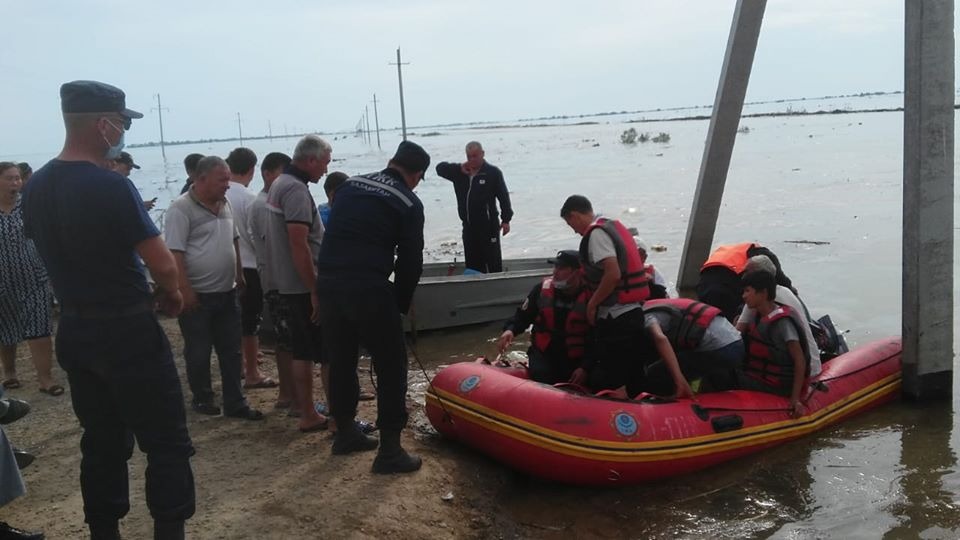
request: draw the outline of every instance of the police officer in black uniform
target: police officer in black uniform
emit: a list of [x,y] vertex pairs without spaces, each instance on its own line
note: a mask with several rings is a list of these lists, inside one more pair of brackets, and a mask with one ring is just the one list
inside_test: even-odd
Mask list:
[[364,434],[355,425],[359,387],[357,372],[358,351],[361,344],[369,351],[377,378],[379,452],[373,463],[373,472],[385,474],[417,471],[422,459],[403,450],[400,444],[401,431],[406,425],[407,357],[401,318],[409,309],[422,269],[424,211],[422,203],[413,192],[429,167],[430,157],[419,145],[404,140],[384,170],[350,178],[338,188],[318,258],[317,294],[320,300],[320,322],[330,361],[330,390],[331,412],[339,427],[332,448],[333,455],[377,449],[378,440]]
[[195,511],[194,481],[188,458],[194,453],[186,426],[183,394],[167,337],[157,321],[154,298],[144,276],[144,262],[158,286],[155,295],[165,313],[175,317],[183,307],[175,261],[145,209],[139,193],[129,179],[107,168],[109,162],[120,157],[125,132],[140,113],[126,109],[124,92],[112,86],[94,81],[76,81],[62,85],[60,92],[67,137],[61,154],[34,173],[23,194],[25,234],[34,240],[62,306],[56,341],[58,360],[68,375],[74,411],[82,426],[80,479],[85,517],[93,539],[120,539],[118,521],[129,511],[127,463],[136,443],[147,454],[146,501],[154,521],[155,539],[184,539],[184,523]]

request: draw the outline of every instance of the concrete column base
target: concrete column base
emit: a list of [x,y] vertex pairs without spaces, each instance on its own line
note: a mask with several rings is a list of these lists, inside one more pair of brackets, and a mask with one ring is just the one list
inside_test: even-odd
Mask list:
[[917,365],[904,365],[902,369],[903,378],[902,385],[902,394],[904,398],[912,401],[925,402],[948,400],[952,397],[953,379],[953,370],[921,374],[917,374]]

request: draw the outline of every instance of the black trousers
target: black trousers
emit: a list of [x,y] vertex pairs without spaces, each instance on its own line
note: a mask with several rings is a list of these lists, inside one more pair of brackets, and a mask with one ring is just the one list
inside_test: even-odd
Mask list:
[[500,241],[500,223],[486,223],[468,225],[464,224],[462,237],[464,247],[465,267],[484,273],[502,272],[502,259]]
[[587,350],[592,366],[588,375],[588,386],[595,391],[618,388],[625,385],[629,393],[634,394],[642,389],[644,381],[644,362],[643,353],[646,349],[646,336],[644,328],[643,308],[636,308],[613,319],[609,318],[598,319],[593,336]]
[[406,402],[408,362],[403,331],[392,283],[378,280],[318,279],[317,292],[320,299],[320,315],[324,346],[330,362],[330,412],[340,426],[352,425],[357,409],[359,386],[357,367],[360,344],[371,354],[373,368],[377,378],[377,425],[383,431],[401,431],[406,425],[408,417]]
[[82,427],[80,479],[86,522],[110,525],[125,516],[129,509],[129,492],[127,462],[132,455],[135,441],[147,455],[146,480],[146,502],[153,518],[158,521],[178,521],[190,518],[195,512],[194,481],[189,459],[194,453],[186,424],[183,395],[168,340],[153,313],[106,319],[84,319],[62,316],[56,339],[57,357],[68,377],[74,411]]
[[558,357],[548,352],[544,353],[534,347],[528,348],[528,373],[531,380],[547,384],[553,384],[569,381],[573,371],[578,366],[564,356]]

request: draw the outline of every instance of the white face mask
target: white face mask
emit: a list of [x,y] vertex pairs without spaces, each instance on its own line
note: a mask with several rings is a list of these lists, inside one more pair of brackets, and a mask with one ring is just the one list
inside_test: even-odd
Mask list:
[[125,132],[123,129],[116,127],[110,120],[106,120],[108,124],[119,132],[120,132],[120,137],[116,145],[111,145],[108,139],[104,135],[103,137],[109,146],[104,157],[108,160],[113,160],[118,159],[125,144]]

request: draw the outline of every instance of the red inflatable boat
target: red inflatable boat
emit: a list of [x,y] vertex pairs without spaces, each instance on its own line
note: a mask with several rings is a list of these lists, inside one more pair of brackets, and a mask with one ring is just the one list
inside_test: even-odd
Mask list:
[[444,368],[436,375],[426,396],[427,415],[435,428],[445,436],[475,448],[512,467],[538,477],[571,484],[600,485],[640,483],[664,477],[688,473],[793,440],[897,398],[901,381],[901,339],[891,338],[857,348],[826,363],[821,374],[809,381],[804,399],[807,414],[795,420],[788,415],[788,399],[771,394],[740,390],[701,394],[694,400],[667,401],[656,399],[625,401],[578,394],[527,380],[523,369],[499,368],[478,363],[460,363]]

